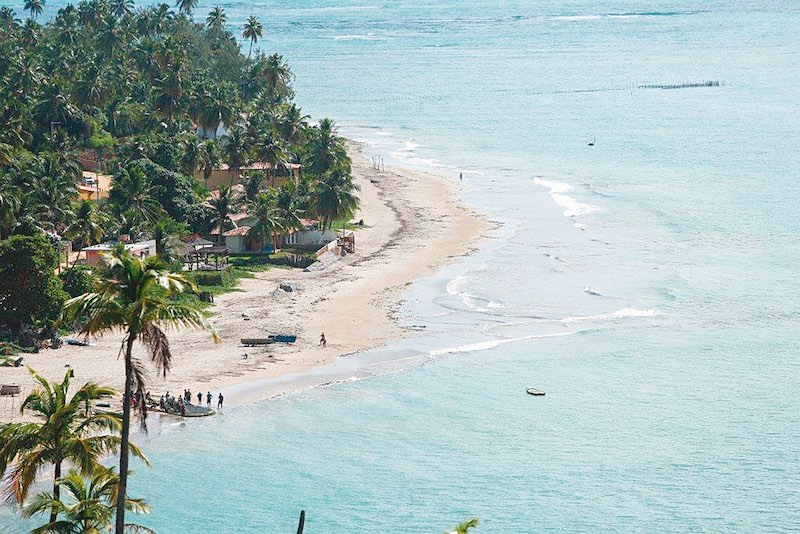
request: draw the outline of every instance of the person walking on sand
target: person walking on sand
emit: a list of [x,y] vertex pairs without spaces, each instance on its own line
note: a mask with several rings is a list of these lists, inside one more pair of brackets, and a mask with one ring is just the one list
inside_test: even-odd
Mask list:
[[223,405],[223,401],[224,399],[222,394],[221,391],[218,395],[217,409],[220,410],[222,409]]
[[324,332],[321,335],[319,343],[320,346],[324,348],[324,346],[325,348],[327,343],[326,338]]
[[212,402],[213,395],[209,392],[207,392],[207,407],[211,408],[210,407]]
[[198,406],[201,406],[202,402],[202,395],[203,397],[201,390],[197,395],[198,402]]
[[459,179],[462,183],[463,181],[463,174],[461,171],[459,174]]

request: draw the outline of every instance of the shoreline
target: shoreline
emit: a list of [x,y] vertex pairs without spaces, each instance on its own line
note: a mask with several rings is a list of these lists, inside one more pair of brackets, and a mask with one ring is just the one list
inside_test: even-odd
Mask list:
[[[356,251],[320,271],[307,273],[297,269],[273,268],[241,281],[236,290],[217,297],[210,318],[222,340],[215,345],[207,333],[185,330],[168,332],[173,355],[173,368],[164,380],[150,368],[150,390],[156,398],[166,391],[179,395],[187,387],[195,397],[198,391],[217,393],[222,390],[228,407],[266,400],[291,391],[292,377],[309,375],[319,369],[321,375],[340,358],[384,346],[389,341],[418,335],[420,331],[399,327],[397,313],[407,291],[416,280],[431,275],[443,266],[474,251],[477,242],[486,238],[493,225],[462,201],[457,182],[440,175],[394,167],[376,170],[362,153],[363,145],[349,140],[348,147],[355,182],[360,186],[361,207],[352,219],[364,219],[365,227],[355,232]],[[25,363],[50,380],[62,380],[67,364],[75,371],[75,384],[91,380],[120,389],[124,380],[122,363],[116,358],[122,335],[92,339],[89,347],[64,346],[25,356]],[[293,345],[244,348],[239,341],[242,337],[260,337],[279,333],[297,334],[299,340]],[[26,368],[7,368],[2,382],[20,384],[24,397],[34,384]],[[19,420],[18,409],[11,409],[5,404],[0,406],[0,422]],[[294,283],[298,290],[288,293],[277,289],[282,282]],[[319,335],[324,332],[328,341],[327,348],[318,347]],[[269,383],[279,384],[279,388],[264,387]],[[136,355],[146,357],[139,346]]]

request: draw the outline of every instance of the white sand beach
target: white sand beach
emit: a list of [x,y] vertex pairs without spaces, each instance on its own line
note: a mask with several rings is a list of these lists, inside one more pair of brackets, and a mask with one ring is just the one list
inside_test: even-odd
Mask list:
[[[459,198],[459,184],[445,177],[401,169],[376,170],[360,153],[358,145],[350,144],[354,177],[360,188],[361,207],[354,220],[363,219],[365,227],[356,231],[356,251],[318,273],[296,269],[274,268],[241,281],[239,290],[216,297],[211,319],[222,340],[215,345],[208,333],[193,331],[172,331],[169,336],[174,359],[172,369],[165,379],[151,372],[151,391],[156,397],[165,391],[182,394],[183,390],[220,392],[235,384],[299,372],[331,363],[336,357],[383,345],[386,341],[417,333],[399,328],[393,317],[409,285],[416,279],[432,274],[438,267],[469,252],[488,234],[491,225],[465,206]],[[91,340],[91,347],[68,346],[25,356],[25,362],[49,379],[62,379],[67,364],[74,370],[76,383],[92,380],[120,389],[124,383],[123,363],[117,358],[122,334]],[[239,339],[278,333],[298,335],[295,345],[243,348]],[[2,383],[20,383],[24,394],[34,384],[26,368],[3,368]],[[246,395],[236,395],[236,403],[258,401],[268,396],[248,387]],[[6,405],[0,407],[0,422],[18,418],[18,414]],[[276,291],[281,282],[290,282],[298,288],[292,292]],[[328,342],[325,348],[319,346],[320,333],[324,332]],[[138,356],[146,357],[140,346]]]

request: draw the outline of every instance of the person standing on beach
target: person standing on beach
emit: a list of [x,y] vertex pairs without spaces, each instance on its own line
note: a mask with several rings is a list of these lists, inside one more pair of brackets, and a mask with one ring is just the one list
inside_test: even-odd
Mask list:
[[462,183],[463,181],[463,174],[461,171],[459,174],[459,179]]
[[211,408],[210,407],[212,402],[213,395],[209,392],[207,392],[207,407]]
[[326,338],[324,332],[321,335],[319,343],[320,346],[324,348],[324,346],[325,348],[327,343]]
[[202,402],[202,393],[200,390],[197,395],[198,402],[198,406],[201,406]]
[[223,405],[223,401],[224,399],[222,394],[221,391],[218,395],[217,409],[220,410],[222,409]]

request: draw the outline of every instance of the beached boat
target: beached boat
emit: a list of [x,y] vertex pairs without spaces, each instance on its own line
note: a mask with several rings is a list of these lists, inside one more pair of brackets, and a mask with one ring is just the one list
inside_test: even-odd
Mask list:
[[546,392],[537,389],[535,388],[527,388],[526,391],[528,394],[536,396],[544,396]]

